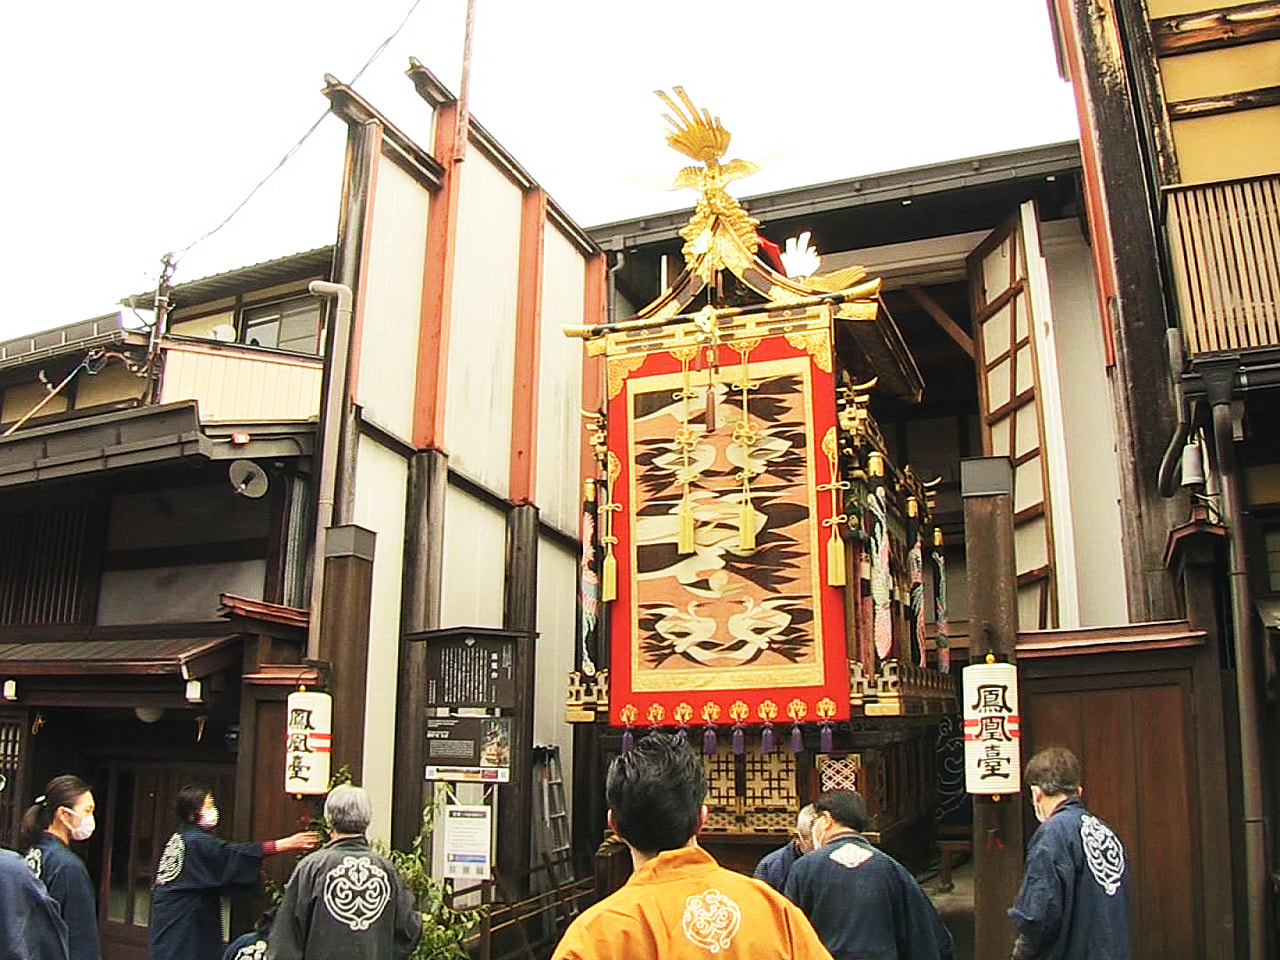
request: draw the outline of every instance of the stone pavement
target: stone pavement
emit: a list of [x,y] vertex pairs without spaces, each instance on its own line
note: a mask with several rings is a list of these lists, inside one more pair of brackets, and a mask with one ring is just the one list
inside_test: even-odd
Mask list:
[[953,888],[949,891],[940,891],[936,873],[922,875],[918,878],[951,932],[955,942],[956,960],[974,960],[973,881],[973,863],[971,859],[952,870]]

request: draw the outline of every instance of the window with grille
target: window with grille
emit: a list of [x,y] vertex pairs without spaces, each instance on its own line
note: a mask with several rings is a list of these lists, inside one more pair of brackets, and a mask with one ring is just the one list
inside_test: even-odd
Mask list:
[[19,781],[24,721],[20,719],[0,718],[0,846],[12,849],[16,840],[15,827],[20,817],[26,810],[21,804]]
[[314,355],[319,354],[319,337],[321,325],[321,301],[311,296],[305,296],[245,309],[243,314],[244,326],[243,341],[246,345],[267,347]]
[[0,626],[21,625],[70,624],[84,622],[92,617],[93,611],[86,609],[87,557],[95,550],[90,550],[92,517],[90,504],[77,504],[50,509],[0,515]]

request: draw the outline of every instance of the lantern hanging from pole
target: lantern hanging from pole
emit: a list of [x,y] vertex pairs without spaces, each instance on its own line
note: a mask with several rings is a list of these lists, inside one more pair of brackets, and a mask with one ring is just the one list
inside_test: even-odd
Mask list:
[[286,749],[284,789],[289,794],[318,795],[327,793],[329,788],[332,729],[332,699],[330,694],[300,690],[289,695],[287,705]]
[[962,673],[966,791],[972,794],[988,795],[1018,793],[1021,789],[1020,731],[1016,666],[1012,664],[991,662],[966,666]]

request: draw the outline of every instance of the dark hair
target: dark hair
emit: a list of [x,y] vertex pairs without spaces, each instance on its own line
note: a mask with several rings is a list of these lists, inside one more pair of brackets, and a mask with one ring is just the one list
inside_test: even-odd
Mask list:
[[278,909],[278,904],[270,907],[260,914],[255,924],[255,931],[258,936],[264,938],[268,937],[274,923]]
[[24,854],[35,844],[42,834],[52,823],[57,810],[61,807],[73,808],[83,794],[91,790],[89,785],[75,775],[61,775],[49,781],[44,792],[26,812],[22,821],[16,847],[18,852]]
[[212,795],[211,790],[204,786],[188,784],[182,787],[174,798],[174,811],[178,821],[195,825],[198,821],[206,798]]
[[1074,795],[1079,792],[1082,778],[1081,762],[1071,751],[1063,747],[1050,747],[1039,751],[1031,758],[1026,767],[1024,777],[1027,786],[1038,786],[1046,796]]
[[606,802],[612,811],[617,833],[635,849],[650,855],[685,846],[696,832],[706,789],[705,775],[700,757],[683,741],[673,735],[654,732],[640,739],[632,750],[615,758],[610,765],[606,779]]
[[828,812],[836,823],[859,832],[865,831],[870,825],[870,821],[865,800],[861,794],[851,790],[839,789],[822,792],[813,802],[815,816]]

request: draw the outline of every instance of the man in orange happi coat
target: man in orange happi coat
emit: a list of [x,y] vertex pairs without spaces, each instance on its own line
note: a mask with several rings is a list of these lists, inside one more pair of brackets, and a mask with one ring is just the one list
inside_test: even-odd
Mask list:
[[555,952],[553,960],[647,960],[661,958],[737,960],[831,960],[803,913],[767,884],[723,868],[699,846],[696,839],[707,818],[705,776],[700,758],[680,738],[653,732],[611,763],[606,780],[609,825],[630,847],[635,871],[624,887],[587,910],[572,923]]

